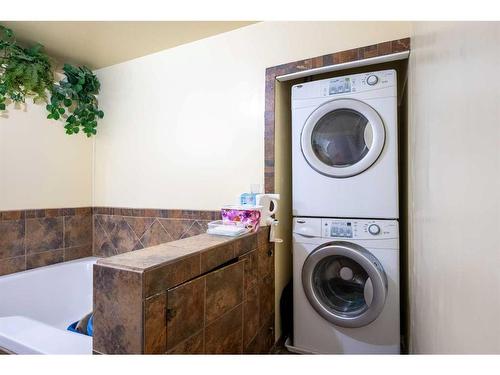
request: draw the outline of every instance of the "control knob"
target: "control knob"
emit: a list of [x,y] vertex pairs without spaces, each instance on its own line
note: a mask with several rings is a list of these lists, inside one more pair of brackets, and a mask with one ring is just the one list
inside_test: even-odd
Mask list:
[[368,76],[366,81],[368,85],[372,86],[376,84],[377,84],[378,80],[378,77],[375,75],[370,75]]
[[374,235],[378,235],[380,232],[380,227],[376,224],[372,224],[368,226],[368,230],[370,234]]

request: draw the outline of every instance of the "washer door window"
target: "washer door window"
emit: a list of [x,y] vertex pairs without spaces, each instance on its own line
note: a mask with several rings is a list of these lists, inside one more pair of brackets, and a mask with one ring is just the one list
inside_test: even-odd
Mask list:
[[377,112],[366,103],[352,99],[339,99],[325,103],[314,111],[306,121],[302,131],[301,140],[301,147],[305,158],[312,168],[325,175],[340,178],[353,176],[361,173],[369,168],[381,154],[385,140],[385,131],[383,123]]
[[302,282],[305,293],[313,308],[326,320],[338,326],[345,327],[361,327],[369,324],[376,319],[383,310],[387,294],[387,278],[383,268],[378,261],[369,251],[358,245],[346,242],[333,242],[319,248],[310,254],[304,264],[302,272]]

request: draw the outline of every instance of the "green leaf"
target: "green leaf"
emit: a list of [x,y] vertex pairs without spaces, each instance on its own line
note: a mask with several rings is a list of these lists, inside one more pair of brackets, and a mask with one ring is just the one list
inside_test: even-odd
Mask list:
[[14,35],[13,31],[11,29],[7,28],[5,28],[4,31],[5,35],[9,38],[12,38]]
[[28,50],[31,55],[35,55],[41,53],[39,52],[43,49],[43,45],[39,43],[37,43]]
[[6,106],[5,102],[7,98],[15,102],[24,103],[27,98],[36,101],[46,101],[47,119],[62,120],[67,134],[74,134],[82,132],[89,136],[96,134],[96,129],[99,119],[103,118],[104,112],[99,109],[96,96],[100,89],[100,82],[94,73],[87,67],[64,64],[63,71],[65,77],[58,82],[54,82],[54,73],[50,58],[46,55],[42,44],[36,44],[26,48],[17,44],[13,37],[11,41],[7,36],[14,36],[11,30],[0,25],[0,54],[1,58],[0,89],[0,109],[4,110]]

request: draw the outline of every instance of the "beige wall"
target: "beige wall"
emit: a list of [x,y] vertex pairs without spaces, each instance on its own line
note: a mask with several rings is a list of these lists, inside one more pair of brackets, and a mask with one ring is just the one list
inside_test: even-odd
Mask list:
[[310,22],[288,23],[264,22],[96,71],[102,83],[101,103],[106,115],[96,139],[95,206],[109,206],[214,209],[232,202],[254,182],[263,185],[264,163],[264,124],[263,120],[264,100],[264,76],[266,67],[314,56],[408,36],[410,27],[409,23],[337,22]]
[[500,246],[497,238],[500,231],[500,210],[499,203],[500,181],[500,89],[498,77],[500,62],[500,23],[414,23],[409,75],[410,79],[409,179],[410,191],[410,277],[411,351],[415,353],[500,353]]
[[0,210],[74,207],[89,206],[91,202],[92,153],[92,140],[88,139],[83,135],[66,136],[62,123],[46,119],[47,114],[44,105],[35,105],[28,100],[26,106],[16,110],[12,104],[0,119]]

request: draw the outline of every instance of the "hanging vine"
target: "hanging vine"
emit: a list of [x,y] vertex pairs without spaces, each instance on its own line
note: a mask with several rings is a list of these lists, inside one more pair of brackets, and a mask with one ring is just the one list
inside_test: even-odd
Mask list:
[[92,71],[84,66],[79,67],[68,64],[64,64],[63,70],[64,78],[58,82],[54,82],[54,71],[49,57],[45,53],[40,43],[28,48],[23,47],[18,44],[12,30],[0,25],[0,111],[5,111],[10,102],[19,103],[25,103],[27,98],[31,98],[35,103],[46,102],[47,118],[63,122],[67,134],[77,134],[81,131],[89,137],[97,133],[97,120],[103,118],[104,112],[99,109],[97,98],[100,88],[100,82]]
[[0,25],[0,32],[2,36],[0,42],[0,110],[5,110],[8,101],[19,103],[24,103],[27,97],[32,97],[35,102],[47,100],[47,94],[51,91],[54,80],[53,73],[49,57],[43,51],[43,46],[39,44],[29,48],[23,48],[16,43],[12,30]]
[[[65,120],[65,128],[67,134],[75,134],[82,130],[89,137],[96,134],[97,120],[103,118],[104,112],[98,108],[98,104],[96,96],[99,92],[100,84],[96,76],[86,67],[76,67],[68,64],[64,64],[63,71],[66,77],[57,84],[53,85],[50,103],[46,107],[49,112],[48,118],[58,120],[63,116]],[[69,116],[64,116],[67,108],[69,111]]]

